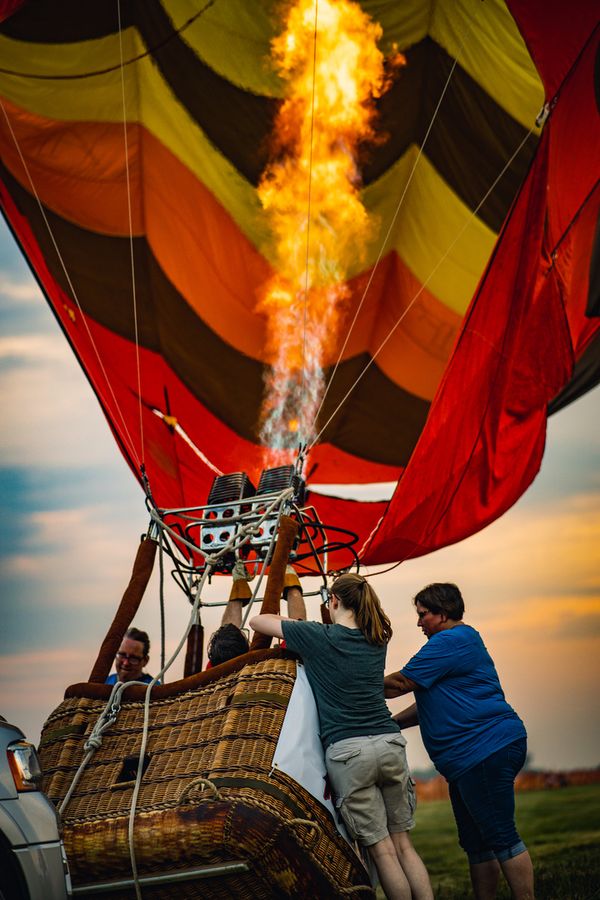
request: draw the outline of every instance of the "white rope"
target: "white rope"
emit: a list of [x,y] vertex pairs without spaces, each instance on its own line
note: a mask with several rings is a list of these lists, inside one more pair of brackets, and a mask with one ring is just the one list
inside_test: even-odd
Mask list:
[[[320,404],[313,421],[311,431],[315,428],[324,403],[343,357],[347,345],[379,265],[407,193],[435,122],[442,103],[453,76],[455,69],[462,54],[466,37],[466,30],[463,30],[460,42],[447,78],[431,118],[426,132],[393,215],[381,245],[374,265],[347,333],[333,370],[325,389]],[[471,23],[473,27],[478,12]],[[317,438],[310,447],[315,445]]]
[[132,278],[132,295],[134,323],[136,366],[138,390],[138,401],[141,451],[142,462],[144,458],[144,434],[142,408],[141,373],[138,322],[136,283],[131,199],[127,120],[123,50],[121,16],[121,1],[117,0],[121,83],[123,114],[123,126],[125,153],[125,159],[128,215],[131,272]]
[[196,620],[201,598],[202,590],[207,579],[212,573],[212,568],[209,564],[205,569],[198,585],[196,596],[190,615],[186,629],[176,649],[169,660],[147,686],[144,703],[144,719],[139,759],[136,779],[131,802],[128,826],[128,836],[132,874],[137,900],[141,900],[141,891],[139,883],[134,841],[134,830],[137,802],[143,775],[143,761],[147,744],[149,727],[151,692],[156,683],[163,678],[165,673],[171,666],[181,651]]
[[313,449],[332,420],[337,414],[357,385],[377,358],[383,349],[412,307],[468,227],[480,209],[530,137],[534,130],[533,126],[523,139],[477,206],[471,213],[453,240],[405,309],[391,328],[379,346],[332,413],[308,449]]
[[277,519],[277,526],[273,528],[273,531],[267,552],[264,558],[263,563],[260,569],[258,578],[251,597],[242,620],[241,627],[244,628],[251,612],[253,605],[258,598],[258,594],[260,586],[267,568],[267,561],[270,560],[277,532],[283,509],[281,505]]
[[216,465],[198,448],[178,422],[172,423],[172,418],[157,408],[152,408],[152,412],[157,416],[176,432],[187,444],[198,457],[217,475],[224,475],[223,471],[216,467]]
[[[120,418],[123,430],[123,436],[128,443],[130,451],[138,466],[140,465],[140,460],[131,437],[124,417],[112,387],[111,383],[92,335],[76,291],[55,238],[44,208],[33,181],[29,168],[21,150],[20,146],[1,98],[0,104],[6,122],[27,177],[33,194],[36,200],[42,217],[66,279],[73,298],[78,309],[87,335],[117,412]],[[105,409],[109,409],[110,406],[99,387],[98,393]]]
[[326,387],[318,409],[313,420],[313,430],[340,364],[347,345],[379,265],[407,193],[422,155],[429,136],[458,61],[458,57],[462,48],[462,44],[457,57],[454,61],[430,122],[426,133],[415,160],[381,245],[374,265],[351,323],[347,331],[345,339]]
[[159,601],[160,623],[160,632],[161,642],[160,653],[161,667],[164,667],[165,661],[165,641],[166,639],[165,616],[164,581],[164,534],[162,530],[159,531]]
[[72,780],[70,787],[59,807],[59,813],[62,814],[67,806],[76,787],[83,773],[94,753],[101,745],[103,732],[116,721],[120,700],[120,694],[117,695],[117,689],[119,686],[117,683],[111,692],[108,702],[97,720],[89,737],[84,746],[84,750],[87,752]]
[[306,392],[306,343],[308,306],[309,272],[310,234],[311,210],[312,182],[313,154],[314,118],[316,79],[317,41],[318,31],[318,0],[315,0],[315,6],[313,52],[313,67],[311,107],[310,140],[308,182],[306,247],[304,304],[303,321],[302,373],[302,387],[301,394],[305,402]]
[[[138,875],[134,841],[134,823],[138,797],[143,775],[143,762],[148,738],[151,692],[153,687],[164,675],[178,656],[187,640],[192,627],[196,623],[201,600],[202,590],[206,581],[211,574],[218,558],[230,552],[234,542],[228,542],[206,567],[197,586],[196,595],[185,632],[181,639],[179,644],[168,662],[147,686],[144,703],[144,720],[138,767],[131,803],[128,826],[128,837],[132,874],[137,900],[142,900],[141,890]],[[282,492],[273,503],[279,502],[278,524],[282,513],[284,499],[294,490],[290,488]],[[268,555],[262,567],[261,574],[256,590],[257,590],[267,565]],[[270,544],[271,549],[275,539],[276,528],[274,528]],[[161,554],[163,551],[162,540],[160,544]],[[249,607],[255,602],[253,597]]]
[[[150,510],[151,517],[160,529],[169,533],[194,551],[200,553],[206,561],[206,566],[196,588],[196,594],[186,629],[176,649],[168,661],[150,683],[135,681],[117,683],[113,688],[106,704],[94,726],[90,735],[84,746],[86,753],[58,810],[63,813],[69,802],[80,779],[96,750],[100,748],[104,732],[116,722],[120,708],[122,692],[132,685],[144,685],[146,689],[144,704],[144,719],[137,774],[131,803],[128,826],[128,837],[132,874],[137,900],[142,898],[135,855],[134,838],[134,819],[143,773],[143,760],[148,740],[150,703],[152,688],[160,681],[179,655],[198,616],[203,587],[221,557],[238,549],[256,533],[260,524],[278,506],[277,525],[279,523],[285,501],[293,494],[293,488],[287,488],[272,501],[255,524],[242,525],[238,532],[216,554],[207,555],[195,545],[184,539],[162,522],[155,510]],[[277,528],[274,528],[269,547],[249,608],[255,600],[275,539]],[[161,556],[164,551],[161,532],[159,545]]]

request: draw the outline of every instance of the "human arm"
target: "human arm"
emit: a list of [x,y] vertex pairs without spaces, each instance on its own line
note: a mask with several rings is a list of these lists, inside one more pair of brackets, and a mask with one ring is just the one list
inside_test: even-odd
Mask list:
[[284,600],[287,601],[288,607],[289,618],[297,620],[306,620],[307,616],[302,587],[296,572],[292,566],[288,565],[285,573],[283,591],[282,595]]
[[295,587],[290,587],[287,593],[287,598],[289,618],[297,620],[306,620],[307,616],[304,598],[301,590]]
[[273,614],[260,614],[253,617],[249,623],[251,628],[255,631],[272,637],[283,638],[282,621],[287,619],[281,616]]
[[419,724],[418,710],[415,702],[413,704],[393,716],[393,719],[402,730],[406,728],[415,726]]
[[384,677],[384,696],[387,698],[394,698],[411,692],[419,687],[415,682],[405,676],[400,672],[396,672]]

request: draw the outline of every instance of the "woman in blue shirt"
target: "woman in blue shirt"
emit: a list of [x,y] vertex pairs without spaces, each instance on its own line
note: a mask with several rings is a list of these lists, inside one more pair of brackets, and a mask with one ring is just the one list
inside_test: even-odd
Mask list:
[[419,724],[425,746],[435,766],[447,779],[461,847],[468,855],[472,883],[476,900],[490,900],[496,896],[500,872],[504,874],[515,900],[533,900],[533,870],[529,854],[516,829],[514,818],[514,780],[526,758],[526,733],[523,723],[505,699],[494,664],[478,632],[463,622],[464,601],[456,584],[436,583],[425,588],[415,596],[418,625],[429,640],[401,671],[385,678],[385,695],[390,698],[414,691],[416,702],[394,718],[403,727]]
[[287,648],[298,653],[302,658],[317,706],[327,771],[342,816],[351,835],[366,847],[376,867],[386,897],[401,900],[434,900],[426,869],[413,847],[407,831],[414,826],[414,789],[406,761],[405,740],[390,714],[384,699],[383,682],[387,644],[392,634],[391,625],[370,585],[360,575],[344,574],[333,583],[330,603],[331,625],[288,619],[273,615],[258,615],[251,620],[250,626],[258,632],[285,639]]

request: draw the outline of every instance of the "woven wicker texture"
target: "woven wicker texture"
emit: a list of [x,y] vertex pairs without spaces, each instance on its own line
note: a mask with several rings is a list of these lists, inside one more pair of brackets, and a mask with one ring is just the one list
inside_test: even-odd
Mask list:
[[[134,835],[136,860],[140,875],[232,861],[246,861],[251,871],[181,883],[176,885],[176,897],[312,897],[367,896],[368,877],[355,855],[338,833],[326,809],[288,775],[272,769],[272,760],[296,675],[295,660],[274,658],[251,664],[207,685],[152,702],[146,756],[147,764],[137,802]],[[130,875],[128,831],[130,805],[143,731],[143,703],[124,701],[116,723],[104,734],[103,742],[86,768],[63,815],[65,845],[75,886]],[[64,701],[45,723],[40,746],[46,792],[57,804],[63,799],[85,754],[84,744],[105,704],[101,701],[74,697]],[[143,898],[171,897],[175,889],[164,887],[143,887]],[[112,898],[135,896],[132,891],[106,894]]]

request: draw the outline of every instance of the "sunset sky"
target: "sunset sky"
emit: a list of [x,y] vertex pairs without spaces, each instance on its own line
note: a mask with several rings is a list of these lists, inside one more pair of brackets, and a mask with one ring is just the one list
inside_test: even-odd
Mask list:
[[[55,708],[68,684],[86,679],[127,580],[139,538],[148,525],[142,493],[119,453],[92,392],[7,230],[0,226],[0,502],[1,506],[0,575],[0,713],[22,727],[35,742],[45,717]],[[400,667],[423,643],[410,602],[415,592],[428,582],[447,579],[460,585],[467,605],[466,621],[478,628],[494,658],[508,698],[526,722],[533,766],[559,768],[594,767],[600,764],[600,730],[596,687],[600,674],[600,392],[598,388],[550,420],[546,453],[539,477],[521,501],[501,519],[471,539],[378,577],[375,586],[396,629],[388,655],[388,670]],[[187,621],[190,606],[174,585],[167,584],[167,648],[175,647]],[[135,623],[155,638],[149,670],[156,670],[159,658],[158,584],[155,577]],[[411,765],[425,768],[429,762],[416,731],[408,732]],[[218,625],[220,609],[208,609],[203,620],[208,634]],[[229,584],[216,578],[210,596],[221,599]],[[183,659],[177,661],[168,680],[181,676]],[[309,615],[317,615],[317,601],[309,602]],[[394,711],[407,701],[394,701]]]

